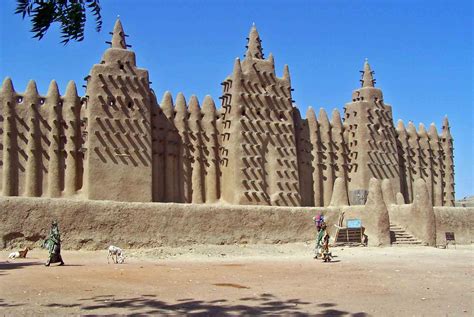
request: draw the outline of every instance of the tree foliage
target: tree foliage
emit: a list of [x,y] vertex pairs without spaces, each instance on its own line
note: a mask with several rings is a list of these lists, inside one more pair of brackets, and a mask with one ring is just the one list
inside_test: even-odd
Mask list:
[[84,31],[86,20],[86,14],[88,10],[95,19],[97,33],[101,30],[102,24],[101,9],[99,0],[17,0],[17,6],[14,14],[21,14],[23,18],[28,17],[31,21],[32,26],[31,30],[34,34],[34,38],[42,39],[48,30],[52,23],[60,23],[61,41],[65,46],[70,40],[77,41],[82,41],[84,38]]

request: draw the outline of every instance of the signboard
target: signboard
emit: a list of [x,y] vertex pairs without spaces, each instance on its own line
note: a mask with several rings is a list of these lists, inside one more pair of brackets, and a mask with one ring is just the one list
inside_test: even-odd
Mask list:
[[361,222],[361,220],[359,219],[348,219],[347,222],[347,228],[360,228],[362,227]]

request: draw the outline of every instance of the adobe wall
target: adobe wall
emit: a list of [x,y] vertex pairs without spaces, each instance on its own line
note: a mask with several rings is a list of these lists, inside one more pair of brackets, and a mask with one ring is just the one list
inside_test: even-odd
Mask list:
[[[128,248],[150,248],[164,246],[183,246],[193,244],[280,243],[314,240],[315,232],[312,217],[321,210],[327,213],[326,209],[255,206],[232,206],[216,204],[211,205],[164,203],[135,203],[104,201],[14,197],[0,197],[0,230],[2,241],[0,248],[6,248],[33,245],[38,247],[49,231],[51,220],[57,219],[62,233],[63,249],[103,249],[112,244]],[[326,217],[332,228],[338,216],[339,212],[334,212]]]
[[[432,237],[435,241],[436,245],[445,245],[445,232],[455,232],[456,244],[471,244],[474,240],[473,234],[474,222],[474,208],[470,207],[434,207],[433,209],[435,224]],[[426,221],[421,217],[417,217],[411,204],[405,204],[403,205],[393,205],[389,207],[390,213],[390,219],[392,223],[396,223],[426,244],[426,239],[421,238],[424,236],[427,229]]]
[[439,246],[445,243],[445,232],[454,232],[457,245],[458,244],[471,244],[474,240],[473,234],[474,224],[474,207],[435,207],[434,211],[436,218],[436,242]]
[[38,94],[36,82],[30,81],[24,93],[19,93],[15,91],[10,78],[5,78],[0,93],[0,120],[2,124],[0,128],[0,166],[2,170],[0,177],[2,196],[18,196],[37,197],[41,196],[56,197],[68,197],[77,196],[82,186],[83,162],[82,148],[83,138],[80,115],[81,101],[78,95],[74,82],[70,81],[67,86],[65,94],[61,97],[56,81],[52,81],[45,96]]
[[[371,246],[390,245],[388,210],[383,200],[380,181],[371,179],[366,206],[332,206],[327,208],[315,207],[240,206],[219,204],[136,203],[124,202],[18,197],[0,197],[0,230],[2,237],[0,248],[7,248],[28,245],[38,245],[47,235],[52,220],[58,220],[62,233],[63,247],[67,249],[101,249],[113,244],[129,248],[169,246],[181,246],[190,244],[285,243],[314,240],[316,231],[311,217],[319,214],[323,214],[330,230],[330,234],[333,238],[336,231],[335,226],[343,209],[345,213],[345,219],[356,218],[361,219]],[[337,205],[348,201],[343,180],[337,178],[332,203]]]
[[135,53],[127,49],[124,32],[121,24],[118,20],[114,28],[111,47],[106,50],[99,64],[95,64],[87,77],[85,115],[86,124],[85,137],[85,156],[84,191],[88,199],[126,201],[152,202],[152,177],[153,163],[152,159],[151,114],[151,103],[148,70],[137,68]]
[[468,244],[472,242],[472,228],[474,228],[474,208],[464,207],[433,207],[429,190],[429,184],[419,178],[414,184],[413,189],[414,200],[412,204],[402,204],[403,197],[398,193],[398,199],[397,203],[387,204],[391,223],[398,225],[413,235],[425,244],[430,246],[441,245],[445,244],[445,232],[454,232],[458,244]]
[[427,245],[444,244],[444,232],[451,231],[455,232],[457,244],[471,244],[474,221],[474,208],[431,207],[427,189],[423,180],[417,182],[415,188],[415,203],[399,205],[389,201],[386,187],[378,180],[371,178],[366,206],[348,206],[347,188],[341,177],[335,181],[334,194],[329,207],[298,207],[244,206],[212,204],[140,203],[47,198],[0,197],[0,234],[2,239],[0,248],[8,248],[24,246],[38,246],[47,234],[52,220],[58,220],[62,231],[63,247],[67,249],[102,249],[113,243],[128,248],[150,248],[164,246],[183,246],[193,244],[223,244],[288,243],[302,241],[314,241],[315,229],[311,218],[315,215],[323,214],[328,225],[331,238],[335,236],[336,230],[335,225],[344,211],[344,221],[355,218],[360,219],[365,229],[369,246],[390,246],[390,223],[395,223],[403,227]]
[[414,201],[414,184],[419,179],[425,180],[432,206],[454,206],[454,179],[453,142],[447,118],[439,135],[433,123],[428,130],[423,125],[417,130],[411,122],[405,127],[401,121],[395,130],[390,106],[383,101],[382,91],[374,86],[373,74],[367,61],[362,72],[362,87],[353,91],[352,102],[345,105],[343,118],[337,109],[332,112],[331,119],[323,108],[317,115],[310,107],[304,120],[294,103],[289,68],[285,66],[281,77],[277,76],[273,54],[264,57],[261,40],[255,26],[250,31],[244,60],[235,59],[233,73],[223,81],[222,107],[217,109],[211,97],[206,97],[201,108],[197,97],[191,96],[188,101],[180,92],[174,102],[170,94],[166,92],[160,104],[151,88],[147,70],[136,67],[135,53],[129,49],[121,22],[117,19],[112,35],[111,47],[106,50],[99,64],[94,65],[86,79],[86,95],[78,96],[74,82],[70,82],[62,97],[54,80],[45,96],[39,94],[35,82],[31,81],[23,94],[15,91],[11,79],[6,77],[0,90],[0,196],[53,197],[144,202],[167,202],[205,204],[220,201],[237,205],[308,206],[332,206],[333,189],[336,179],[343,179],[351,205],[362,205],[366,202],[370,178],[389,179],[394,193],[401,192],[405,204]]

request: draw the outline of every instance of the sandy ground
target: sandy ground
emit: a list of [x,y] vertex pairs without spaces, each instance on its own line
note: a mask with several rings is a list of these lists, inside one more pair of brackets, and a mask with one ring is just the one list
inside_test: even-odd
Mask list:
[[63,251],[66,267],[45,267],[43,263],[46,257],[45,250],[35,249],[28,254],[28,258],[7,262],[8,251],[0,251],[0,311],[0,315],[25,316],[120,314],[162,314],[216,316],[251,315],[338,316],[473,316],[473,265],[474,255],[472,246],[459,246],[445,250],[427,247],[347,248],[333,248],[334,262],[326,263],[312,259],[312,245],[304,243],[282,245],[198,246],[176,249],[128,250],[125,264],[107,264],[107,251]]

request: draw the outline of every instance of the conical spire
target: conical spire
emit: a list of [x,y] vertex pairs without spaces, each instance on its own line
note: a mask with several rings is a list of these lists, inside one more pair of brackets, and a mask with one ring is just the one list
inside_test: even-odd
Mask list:
[[427,137],[427,132],[425,127],[423,123],[420,123],[419,126],[418,133],[420,137],[423,137],[421,138]]
[[284,66],[283,75],[283,79],[288,81],[291,84],[290,74],[289,67],[286,63]]
[[168,119],[172,119],[174,114],[173,106],[173,102],[171,93],[168,91],[166,91],[162,99],[160,106],[163,112]]
[[188,107],[191,118],[196,119],[200,119],[200,111],[199,102],[196,96],[194,95],[192,95],[189,101]]
[[52,80],[49,86],[47,94],[48,97],[59,98],[59,91],[57,83],[55,80]]
[[308,125],[311,127],[317,128],[318,126],[318,122],[316,118],[316,115],[314,109],[310,106],[309,106],[306,113],[306,117],[308,121]]
[[431,139],[437,141],[439,138],[437,130],[435,123],[431,123],[430,125],[428,134]]
[[419,142],[420,147],[422,150],[423,151],[428,151],[429,149],[429,139],[427,131],[425,126],[422,122],[421,124],[420,122],[418,130]]
[[2,87],[2,92],[5,93],[13,93],[14,91],[14,89],[12,81],[10,77],[6,77],[3,82]]
[[268,56],[267,60],[271,63],[273,70],[273,71],[275,70],[275,66],[274,57],[272,53],[271,52]]
[[342,121],[339,110],[336,108],[334,108],[332,112],[331,122],[331,126],[334,128],[341,129],[342,131]]
[[368,60],[366,57],[364,65],[364,69],[362,72],[362,80],[361,78],[362,87],[374,87],[375,81],[373,77],[374,72],[372,71],[368,62]]
[[126,49],[127,47],[125,39],[125,34],[123,28],[123,27],[119,18],[117,18],[116,23],[115,23],[112,35],[112,48],[115,48]]
[[242,70],[241,63],[239,58],[236,58],[234,63],[233,74],[233,79],[236,80],[240,80],[242,77]]
[[254,58],[263,59],[263,52],[261,44],[261,41],[257,30],[255,24],[253,24],[249,34],[247,47],[246,56],[248,58]]
[[65,95],[65,98],[70,99],[74,98],[78,98],[77,94],[77,90],[74,80],[73,82],[72,80],[68,82]]
[[417,133],[416,128],[412,121],[409,121],[408,126],[407,124],[407,129],[406,129],[409,136],[413,137],[417,137]]
[[442,133],[443,137],[448,138],[446,137],[451,137],[450,130],[450,128],[448,118],[446,115],[443,120],[442,131]]
[[216,110],[215,104],[211,96],[210,95],[206,95],[203,101],[202,110],[203,113],[206,114],[214,114]]
[[400,133],[406,133],[405,125],[404,124],[403,120],[399,119],[397,123],[397,127],[396,130]]
[[329,120],[327,113],[324,108],[320,108],[318,119],[319,126],[321,126],[327,129],[329,129],[330,125]]
[[445,129],[450,130],[450,128],[449,121],[447,116],[445,116],[443,120],[443,124],[442,129],[445,130]]
[[175,120],[182,121],[186,119],[187,117],[187,111],[188,113],[186,106],[186,100],[183,93],[179,92],[176,98],[176,102],[175,107],[176,115]]
[[35,99],[38,95],[38,92],[36,83],[34,80],[30,80],[28,83],[25,93],[26,96],[34,97]]

